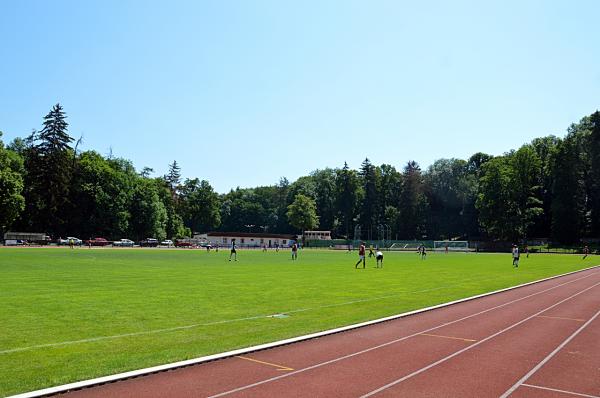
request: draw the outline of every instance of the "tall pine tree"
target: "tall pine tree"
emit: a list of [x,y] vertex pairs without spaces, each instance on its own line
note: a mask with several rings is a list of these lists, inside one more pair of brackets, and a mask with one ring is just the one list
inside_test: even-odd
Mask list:
[[26,211],[28,222],[24,223],[24,227],[39,232],[45,232],[56,235],[65,235],[68,216],[70,212],[69,193],[72,171],[72,149],[70,144],[74,139],[68,135],[68,125],[65,114],[60,104],[56,104],[48,114],[44,117],[43,128],[40,132],[34,132],[30,137],[25,162],[27,168],[25,193],[27,206]]

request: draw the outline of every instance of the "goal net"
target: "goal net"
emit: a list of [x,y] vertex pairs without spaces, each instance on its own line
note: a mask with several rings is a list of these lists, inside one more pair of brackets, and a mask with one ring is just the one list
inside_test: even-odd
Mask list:
[[457,251],[461,251],[465,252],[469,250],[469,246],[468,241],[434,241],[434,250],[439,251],[446,251],[446,250],[455,252]]

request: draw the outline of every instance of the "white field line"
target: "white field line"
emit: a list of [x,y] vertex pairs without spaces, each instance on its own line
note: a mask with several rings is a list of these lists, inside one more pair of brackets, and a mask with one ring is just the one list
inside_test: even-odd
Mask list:
[[[292,338],[211,355],[191,359],[112,375],[76,382],[15,395],[10,398],[34,398],[51,395],[73,390],[144,375],[203,363],[215,360],[227,358],[276,347],[308,340],[372,325],[405,317],[481,298],[567,276],[598,268],[600,264],[587,268],[558,275],[510,287],[429,307],[369,321]],[[577,281],[596,274],[596,272],[558,285],[513,301],[516,302]],[[447,326],[443,324],[438,327],[425,330],[420,333]],[[286,375],[298,373],[305,370],[302,369]],[[509,302],[497,307],[505,306],[513,302]]]
[[[514,303],[565,285],[585,278],[595,274],[595,273],[582,278],[579,278],[527,296],[493,307],[487,309],[428,329],[372,347],[327,361],[323,362],[292,372],[240,387],[234,389],[210,396],[209,398],[215,398],[224,396],[254,387],[274,381],[300,373],[344,360],[350,358],[388,346],[431,331],[468,319]],[[439,363],[443,362],[443,359],[433,364],[401,379],[380,388],[362,397],[367,397],[392,386],[407,378],[426,370]],[[480,344],[489,339],[489,337],[458,352],[459,353],[463,352],[472,347]],[[540,312],[540,313],[559,304],[558,303]],[[598,281],[593,287],[600,284]],[[537,312],[534,316],[538,315]],[[458,355],[456,352],[454,355]],[[448,359],[451,357],[445,357]]]
[[[56,347],[86,343],[144,335],[156,334],[179,331],[201,327],[211,326],[243,321],[271,318],[277,314],[270,314],[266,315],[261,315],[202,323],[193,324],[174,327],[149,330],[114,335],[93,337],[82,339],[20,347],[10,349],[0,350],[0,355],[44,348]],[[281,312],[285,314],[304,312],[353,304],[372,301],[381,300],[407,294],[417,294],[446,289],[462,285],[462,283],[448,285],[440,287],[415,291],[399,292],[395,294],[356,300],[339,303],[307,308]],[[492,279],[494,278],[487,278],[479,279],[474,278],[461,281],[463,282],[476,280],[483,281]]]
[[[600,285],[600,281],[593,285],[570,296],[556,303],[501,330],[471,345],[453,353],[420,369],[398,379],[379,388],[361,396],[360,398],[366,398],[374,395],[428,370],[457,356],[494,338],[506,332],[547,311],[581,294],[586,292],[599,285]],[[504,394],[501,398],[505,398]]]
[[522,384],[522,386],[538,389],[556,392],[577,396],[589,398],[600,398],[599,396],[595,396],[586,394],[578,393],[564,390],[556,389],[545,387],[527,384]]
[[600,315],[600,310],[598,310],[593,317],[592,317],[566,339],[557,347],[525,375],[516,383],[503,394],[500,398],[505,398],[512,394],[516,389],[526,381],[543,366],[566,345],[582,331],[593,321]]

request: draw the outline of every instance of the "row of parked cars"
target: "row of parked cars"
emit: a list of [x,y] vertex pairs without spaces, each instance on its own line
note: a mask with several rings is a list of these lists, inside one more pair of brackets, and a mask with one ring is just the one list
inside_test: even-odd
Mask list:
[[75,237],[68,237],[65,239],[59,238],[56,244],[63,245],[68,245],[72,244],[78,246],[84,245],[91,246],[106,246],[111,245],[115,247],[133,247],[137,245],[143,247],[156,247],[160,246],[177,247],[188,247],[192,245],[184,240],[177,240],[174,242],[171,240],[160,241],[153,238],[148,238],[141,241],[136,244],[133,240],[127,239],[121,239],[113,241],[109,241],[105,238],[99,237],[92,238],[85,241]]

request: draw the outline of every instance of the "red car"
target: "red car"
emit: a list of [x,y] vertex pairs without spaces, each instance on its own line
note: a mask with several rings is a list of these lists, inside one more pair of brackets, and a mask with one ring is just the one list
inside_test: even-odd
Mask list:
[[192,247],[192,243],[188,241],[182,240],[176,240],[175,245],[175,247]]
[[106,246],[110,244],[112,242],[107,241],[105,238],[101,238],[97,237],[85,241],[85,244],[89,246]]

